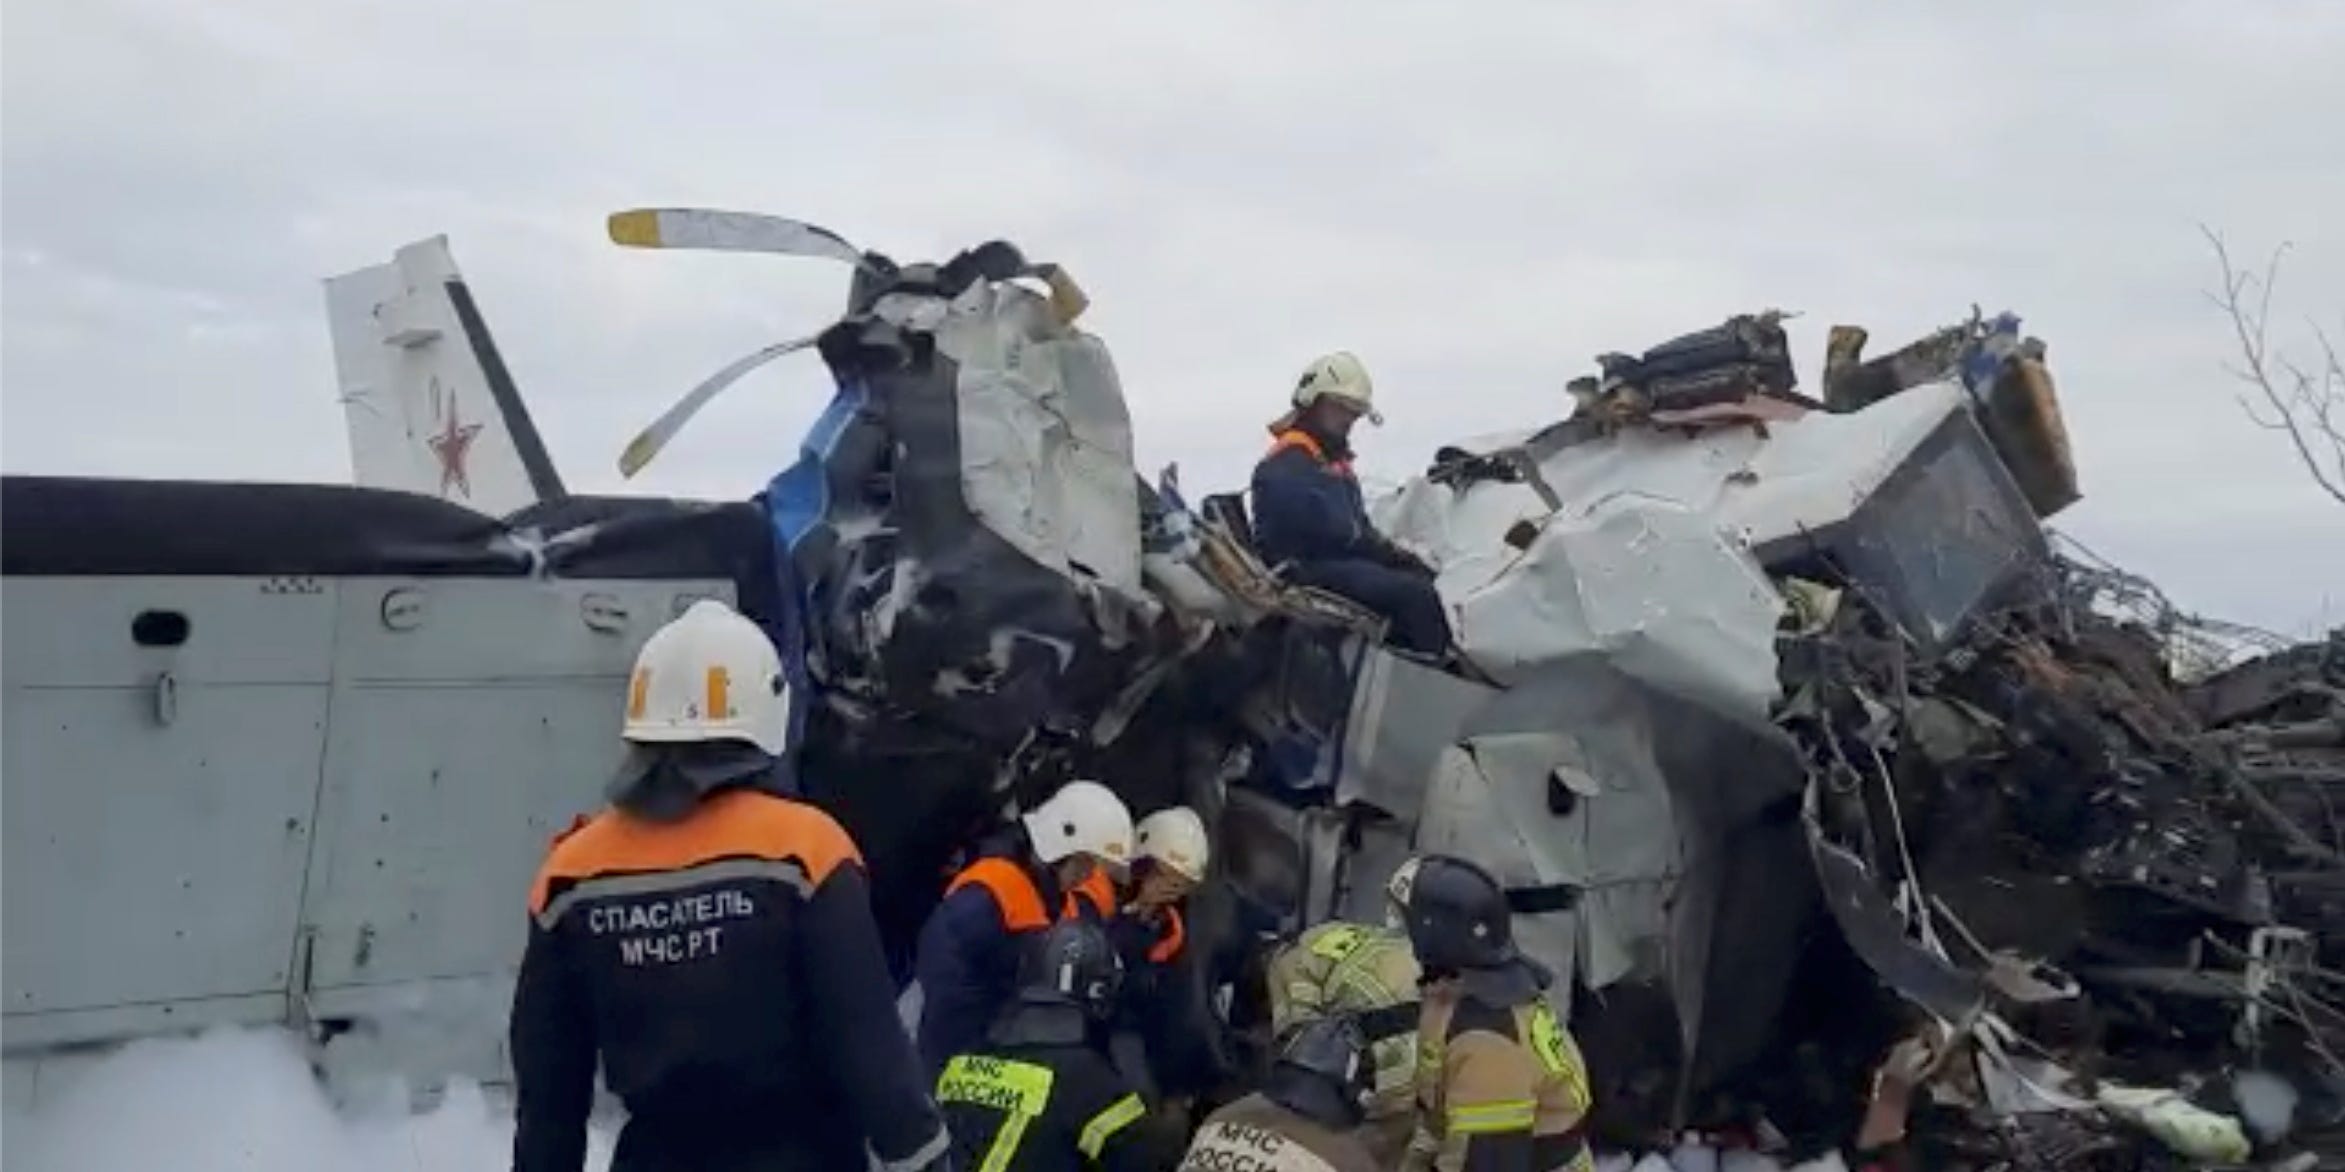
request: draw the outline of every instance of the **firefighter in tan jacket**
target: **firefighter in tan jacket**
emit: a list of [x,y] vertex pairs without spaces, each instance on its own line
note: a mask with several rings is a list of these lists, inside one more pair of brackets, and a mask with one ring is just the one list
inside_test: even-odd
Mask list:
[[1590,1102],[1589,1078],[1580,1051],[1543,996],[1552,975],[1515,949],[1505,892],[1489,873],[1466,860],[1436,855],[1423,858],[1408,894],[1407,930],[1425,976],[1417,1074],[1418,1134],[1403,1168],[1452,1172],[1592,1172],[1593,1162],[1583,1137]]
[[1350,1018],[1339,1015],[1312,1019],[1281,1037],[1277,1058],[1260,1091],[1221,1108],[1206,1119],[1178,1167],[1178,1172],[1378,1172],[1392,1166],[1373,1155],[1362,1141],[1360,1130],[1373,1082],[1364,1037]]
[[1413,858],[1402,865],[1387,884],[1386,924],[1328,921],[1311,927],[1270,959],[1267,980],[1274,1035],[1282,1037],[1298,1025],[1332,1015],[1351,1016],[1369,1042],[1373,1071],[1373,1095],[1367,1106],[1364,1139],[1382,1167],[1395,1167],[1403,1160],[1415,1127],[1415,1078],[1419,1016],[1419,966],[1403,926],[1408,886],[1418,864]]

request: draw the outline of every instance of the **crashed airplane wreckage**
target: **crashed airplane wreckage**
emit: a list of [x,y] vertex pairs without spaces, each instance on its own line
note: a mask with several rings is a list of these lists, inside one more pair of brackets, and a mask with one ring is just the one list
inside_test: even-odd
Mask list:
[[[1561,424],[1444,448],[1430,472],[1379,504],[1379,524],[1431,556],[1473,680],[1379,647],[1373,615],[1282,579],[1249,548],[1244,503],[1138,477],[1120,380],[1067,274],[992,243],[940,265],[900,265],[788,220],[673,212],[614,216],[621,243],[823,255],[855,266],[847,315],[824,331],[726,367],[629,447],[636,470],[713,394],[758,363],[811,348],[838,387],[793,464],[749,503],[562,497],[497,521],[407,494],[319,487],[6,478],[8,1045],[15,1052],[225,1021],[356,1022],[398,1014],[418,988],[510,974],[521,918],[491,893],[523,890],[545,836],[589,805],[619,756],[608,713],[636,645],[696,596],[732,596],[775,637],[796,685],[802,788],[846,821],[873,863],[881,923],[897,966],[960,851],[1006,812],[1078,774],[1108,779],[1139,813],[1186,800],[1217,829],[1216,873],[1192,909],[1193,994],[1238,983],[1266,937],[1335,915],[1374,917],[1382,879],[1411,850],[1457,850],[1494,865],[1514,888],[1525,946],[1550,965],[1598,1080],[1597,1138],[1612,1149],[1665,1145],[1684,1126],[1780,1137],[1794,1154],[1846,1145],[1873,1065],[1899,1036],[1933,1029],[1945,1045],[1915,1132],[1962,1164],[2058,1163],[2143,1133],[2230,1156],[2304,1140],[2345,1115],[2334,912],[2345,893],[2329,800],[2345,648],[2300,648],[2183,689],[2160,662],[2156,636],[2100,618],[2081,567],[2053,553],[2040,523],[2078,494],[2043,355],[2009,317],[1967,323],[1868,363],[1860,330],[1835,330],[1821,402],[1802,396],[1773,315],[1747,316],[1634,357],[1606,355]],[[1258,1008],[1239,1003],[1211,1048],[1237,1062]],[[88,898],[56,906],[67,873]]]

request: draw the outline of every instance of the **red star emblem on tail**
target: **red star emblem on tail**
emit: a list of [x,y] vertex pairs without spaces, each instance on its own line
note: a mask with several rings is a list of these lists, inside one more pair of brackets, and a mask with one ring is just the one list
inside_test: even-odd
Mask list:
[[439,430],[427,438],[427,444],[440,463],[440,492],[444,496],[452,485],[468,499],[470,494],[468,470],[466,464],[471,444],[483,428],[482,424],[465,424],[460,420],[457,397],[452,393],[443,394],[435,380],[433,399],[436,417],[440,420]]

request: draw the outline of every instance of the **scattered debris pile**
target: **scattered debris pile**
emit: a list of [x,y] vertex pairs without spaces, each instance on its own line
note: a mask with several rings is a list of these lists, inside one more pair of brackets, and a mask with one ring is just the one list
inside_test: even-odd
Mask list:
[[2120,1169],[2345,1156],[2345,631],[2185,684],[2174,672],[2174,647],[2151,626],[2095,607],[2107,571],[2058,555],[2015,581],[1943,646],[1926,649],[1854,583],[1788,579],[1779,722],[1800,741],[1810,768],[1804,815],[1826,902],[1849,949],[1902,1001],[1886,1014],[1847,1013],[1840,1063],[1856,1086],[1901,1036],[1924,1036],[1935,1054],[1912,1123],[1926,1166]]
[[[1694,1130],[1709,1141],[1796,1160],[1875,1145],[1903,1127],[1922,1168],[2133,1168],[2345,1158],[2345,632],[2312,646],[2178,615],[2155,589],[2044,527],[2082,493],[2043,341],[1974,306],[1967,318],[1869,360],[1862,328],[1831,328],[1819,400],[1799,393],[1778,311],[1745,314],[1633,355],[1608,354],[1571,387],[1573,415],[1544,429],[1447,445],[1426,477],[1388,500],[1381,525],[1434,553],[1464,653],[1518,705],[1545,686],[1559,698],[1526,723],[1604,765],[1607,833],[1541,822],[1535,806],[1506,807],[1521,843],[1427,798],[1416,841],[1465,841],[1528,881],[1603,885],[1568,927],[1630,960],[1590,963],[1594,944],[1549,947],[1584,983],[1574,1015],[1598,1083],[1591,1137],[1603,1150],[1652,1154]],[[1573,722],[1575,710],[1612,710],[1553,681],[1586,659],[1697,705],[1671,717],[1674,771]],[[1721,985],[1699,932],[1658,931],[1659,911],[1623,912],[1626,890],[1668,890],[1674,924],[1762,841],[1789,855],[1747,868],[1783,899],[1743,906]],[[1493,750],[1475,757],[1493,803],[1541,786],[1546,758],[1516,766]],[[1705,759],[1692,725],[1713,717],[1782,734]],[[1703,804],[1721,786],[1748,800],[1727,815]],[[1678,1050],[1643,1018],[1673,1010]],[[1781,763],[1780,801],[1757,792]],[[1637,823],[1638,800],[1670,813]],[[1719,1019],[1767,1014],[1746,1030]]]

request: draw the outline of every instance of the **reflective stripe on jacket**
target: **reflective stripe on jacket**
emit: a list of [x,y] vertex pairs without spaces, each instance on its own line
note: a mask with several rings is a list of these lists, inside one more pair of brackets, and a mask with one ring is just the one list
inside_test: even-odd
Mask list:
[[1381,559],[1385,543],[1368,519],[1363,493],[1347,461],[1329,460],[1319,440],[1301,430],[1283,432],[1255,468],[1251,480],[1253,534],[1263,555],[1273,563],[1351,558]]
[[[1420,970],[1405,934],[1377,925],[1330,920],[1309,929],[1269,961],[1268,978],[1274,1032],[1281,1034],[1297,1023],[1332,1014],[1366,1014],[1415,1003]],[[1417,1065],[1417,1034],[1413,1017],[1404,1028],[1369,1038],[1376,1075],[1376,1097],[1369,1112],[1380,1119],[1412,1111]]]
[[1593,1162],[1582,1132],[1591,1101],[1588,1073],[1575,1041],[1543,998],[1513,1008],[1498,1008],[1448,990],[1428,995],[1419,1039],[1418,1098],[1421,1149],[1428,1149],[1434,1172],[1465,1172],[1485,1166],[1524,1168],[1537,1172],[1592,1172]]
[[834,820],[810,805],[763,792],[735,790],[714,795],[678,822],[652,822],[610,810],[557,839],[529,892],[530,925],[511,1014],[509,1043],[516,1083],[514,1167],[519,1172],[581,1172],[596,1067],[631,1115],[619,1147],[631,1161],[820,1167],[863,1164],[865,1143],[891,1166],[918,1167],[944,1151],[940,1120],[897,1019],[859,851]]
[[1142,1099],[1104,1056],[1082,1045],[1062,1046],[1000,1046],[953,1057],[940,1075],[936,1090],[951,1133],[956,1165],[964,1172],[1071,1172],[1078,1169],[1154,1169],[1163,1167],[1165,1141],[1158,1128],[1141,1125],[1148,1112]]

